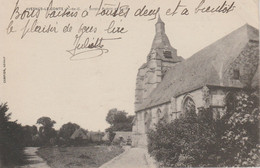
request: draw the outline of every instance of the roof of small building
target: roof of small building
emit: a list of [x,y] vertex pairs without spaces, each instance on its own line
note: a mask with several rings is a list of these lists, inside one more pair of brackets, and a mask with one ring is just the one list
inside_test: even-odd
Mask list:
[[176,97],[184,93],[197,89],[206,85],[210,85],[228,87],[236,87],[240,88],[243,87],[243,83],[239,82],[231,83],[223,79],[223,73],[228,66],[232,61],[238,57],[241,52],[250,40],[258,41],[259,35],[259,31],[255,28],[247,24],[246,24],[210,45],[199,51],[186,60],[178,63],[170,69],[167,72],[162,81],[158,86],[142,104],[135,110],[138,111],[171,101],[171,97]]
[[81,137],[83,139],[88,139],[87,133],[84,129],[80,128],[76,130],[75,130],[73,134],[72,134],[70,138],[73,139],[80,138]]
[[103,132],[97,131],[99,132],[92,131],[90,131],[86,134],[89,136],[104,136],[105,133]]

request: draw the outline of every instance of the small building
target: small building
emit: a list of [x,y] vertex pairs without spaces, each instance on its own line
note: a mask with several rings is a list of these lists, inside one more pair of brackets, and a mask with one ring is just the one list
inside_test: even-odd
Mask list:
[[71,135],[70,139],[74,139],[72,140],[79,139],[88,140],[87,131],[83,130],[85,129],[80,128],[76,130],[75,130],[73,134]]
[[90,133],[89,131],[87,135],[89,140],[93,142],[101,142],[103,137],[104,137],[105,134],[104,133],[99,131],[97,132],[90,131]]
[[121,140],[126,142],[127,141],[132,140],[132,132],[128,131],[117,131],[113,133],[115,133],[115,135],[113,141],[117,140]]
[[102,136],[102,141],[109,141],[109,132],[105,132],[103,138]]

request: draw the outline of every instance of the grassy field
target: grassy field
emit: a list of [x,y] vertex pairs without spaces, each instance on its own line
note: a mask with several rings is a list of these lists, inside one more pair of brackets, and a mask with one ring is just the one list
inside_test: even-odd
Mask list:
[[88,168],[96,168],[100,166],[110,160],[124,151],[122,148],[115,146],[87,146],[85,147],[56,147],[42,148],[37,152],[39,156],[46,160],[49,165],[53,168],[77,168],[81,167]]

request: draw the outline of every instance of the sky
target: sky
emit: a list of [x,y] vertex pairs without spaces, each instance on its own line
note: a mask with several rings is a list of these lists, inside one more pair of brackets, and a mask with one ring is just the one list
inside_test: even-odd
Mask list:
[[[194,14],[194,10],[201,0],[182,0],[181,3],[189,9],[190,14],[184,17],[179,13],[173,16],[166,16],[165,11],[169,8],[174,9],[179,1],[175,0],[142,0],[121,0],[121,5],[128,4],[131,8],[128,17],[100,17],[90,13],[86,18],[60,18],[44,19],[42,12],[38,20],[38,25],[50,24],[55,25],[61,30],[63,26],[69,24],[74,26],[72,32],[62,33],[62,30],[58,33],[27,33],[25,37],[21,40],[22,30],[28,19],[14,19],[13,25],[16,32],[7,34],[7,28],[10,22],[10,18],[17,0],[0,1],[1,35],[0,53],[1,57],[0,88],[0,103],[7,102],[13,119],[24,125],[32,125],[36,124],[37,119],[43,116],[47,116],[56,121],[55,128],[58,129],[67,122],[73,122],[85,129],[96,131],[103,130],[109,126],[105,120],[108,111],[113,108],[125,111],[129,114],[134,115],[135,84],[138,68],[146,61],[146,57],[149,52],[155,33],[155,27],[156,19],[152,20],[152,16],[147,17],[133,16],[133,12],[144,5],[151,9],[160,7],[160,15],[165,24],[166,33],[173,47],[177,49],[178,55],[186,59],[196,52],[243,25],[247,23],[257,28],[259,27],[258,9],[257,0],[235,0],[235,7],[233,11],[226,14],[220,13]],[[70,61],[70,55],[66,50],[72,49],[78,29],[81,24],[88,26],[92,25],[98,27],[98,34],[88,33],[87,37],[122,38],[118,40],[105,41],[104,45],[110,51],[97,58],[75,61]],[[100,1],[88,0],[53,0],[53,6],[62,7],[73,6],[78,7],[82,10],[92,5],[93,8],[99,6]],[[43,1],[37,0],[20,0],[18,4],[21,10],[27,7],[46,7],[51,2],[47,0]],[[124,27],[127,32],[122,34],[118,33],[107,33],[103,32],[114,19],[116,26]],[[209,4],[213,7],[220,5],[225,1],[206,0],[204,5]],[[119,1],[104,0],[104,4],[111,4]],[[3,82],[3,75],[6,79],[6,83]],[[4,59],[6,68],[2,63]],[[230,5],[233,1],[228,0]],[[2,73],[5,68],[6,74]]]

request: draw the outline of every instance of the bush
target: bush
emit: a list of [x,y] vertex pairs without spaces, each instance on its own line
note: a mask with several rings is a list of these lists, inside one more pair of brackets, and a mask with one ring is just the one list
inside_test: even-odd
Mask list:
[[224,157],[222,162],[227,166],[260,166],[259,162],[260,158],[259,135],[259,121],[260,117],[259,108],[259,101],[258,97],[253,94],[249,94],[244,92],[236,93],[236,98],[235,100],[236,106],[228,112],[232,115],[225,121],[227,128],[224,133],[222,137],[222,142],[223,140],[221,152]]
[[221,119],[213,120],[212,115],[212,111],[209,109],[200,109],[197,117],[193,108],[180,118],[168,123],[160,121],[156,126],[154,130],[150,130],[148,134],[148,152],[163,166],[173,167],[206,166],[259,166],[260,156],[259,133],[259,121],[260,117],[259,110],[259,98],[253,94],[242,92],[233,94],[231,104],[228,104],[226,114]]
[[150,130],[148,134],[148,149],[149,153],[153,156],[164,166],[171,166],[169,167],[178,166],[212,166],[215,159],[211,159],[215,153],[216,143],[215,141],[214,126],[212,123],[212,119],[205,117],[206,112],[204,110],[199,117],[196,118],[195,111],[190,111],[189,114],[179,119],[177,119],[170,123],[160,122],[157,125],[155,130]]

